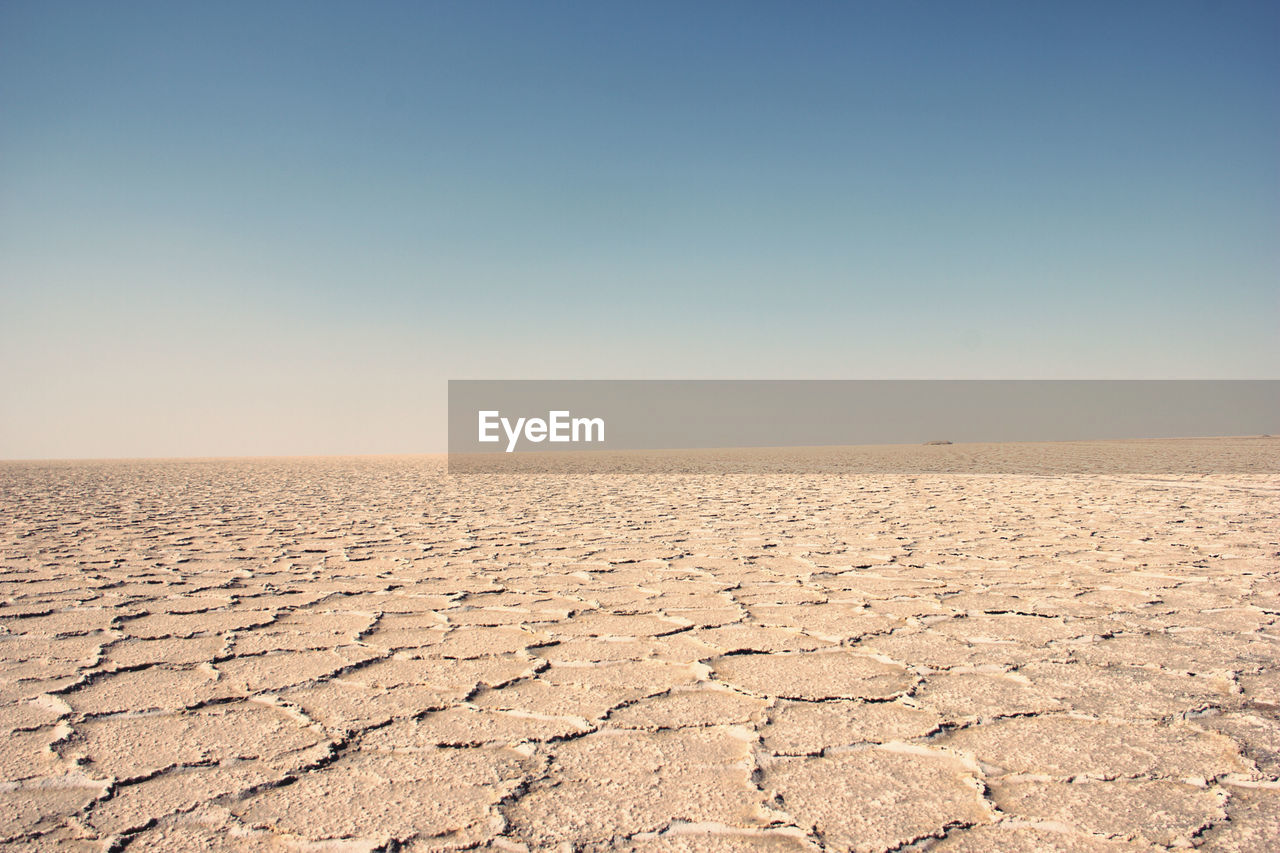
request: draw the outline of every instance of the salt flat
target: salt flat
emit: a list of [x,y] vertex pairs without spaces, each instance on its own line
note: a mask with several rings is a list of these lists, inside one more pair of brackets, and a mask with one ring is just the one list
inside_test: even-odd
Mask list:
[[1277,442],[1235,443],[1232,473],[894,474],[447,476],[442,457],[0,464],[0,837],[10,849],[447,849],[794,850],[1138,850],[1197,845],[1216,850],[1274,850],[1280,827],[1280,485],[1274,469]]

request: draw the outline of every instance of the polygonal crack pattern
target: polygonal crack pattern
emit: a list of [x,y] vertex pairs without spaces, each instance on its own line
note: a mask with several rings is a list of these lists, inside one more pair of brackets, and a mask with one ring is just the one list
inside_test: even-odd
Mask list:
[[0,474],[0,846],[33,849],[633,850],[1009,850],[1272,849],[1280,831],[1280,488],[1276,477],[723,475],[449,477],[440,458],[3,464]]

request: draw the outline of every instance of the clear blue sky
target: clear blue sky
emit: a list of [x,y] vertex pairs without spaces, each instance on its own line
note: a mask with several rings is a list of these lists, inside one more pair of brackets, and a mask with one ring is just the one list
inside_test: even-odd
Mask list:
[[1280,3],[924,3],[115,3],[7,2],[0,4],[0,458],[421,451],[443,449],[446,378],[1177,378],[1280,377]]

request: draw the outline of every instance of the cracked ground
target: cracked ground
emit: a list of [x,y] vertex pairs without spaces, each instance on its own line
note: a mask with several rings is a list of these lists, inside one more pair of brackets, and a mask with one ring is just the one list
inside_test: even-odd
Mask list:
[[5,464],[0,470],[0,845],[9,850],[390,849],[1121,851],[1184,848],[1275,851],[1280,825],[1280,479],[1261,475],[1140,476],[892,475],[449,477],[440,458]]

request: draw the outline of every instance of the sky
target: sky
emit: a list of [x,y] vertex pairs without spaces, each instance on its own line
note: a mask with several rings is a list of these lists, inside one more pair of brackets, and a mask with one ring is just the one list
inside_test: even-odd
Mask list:
[[1240,2],[887,3],[79,2],[8,0],[0,5],[0,459],[436,452],[445,449],[446,380],[486,378],[1046,378],[1280,378],[1280,4]]

